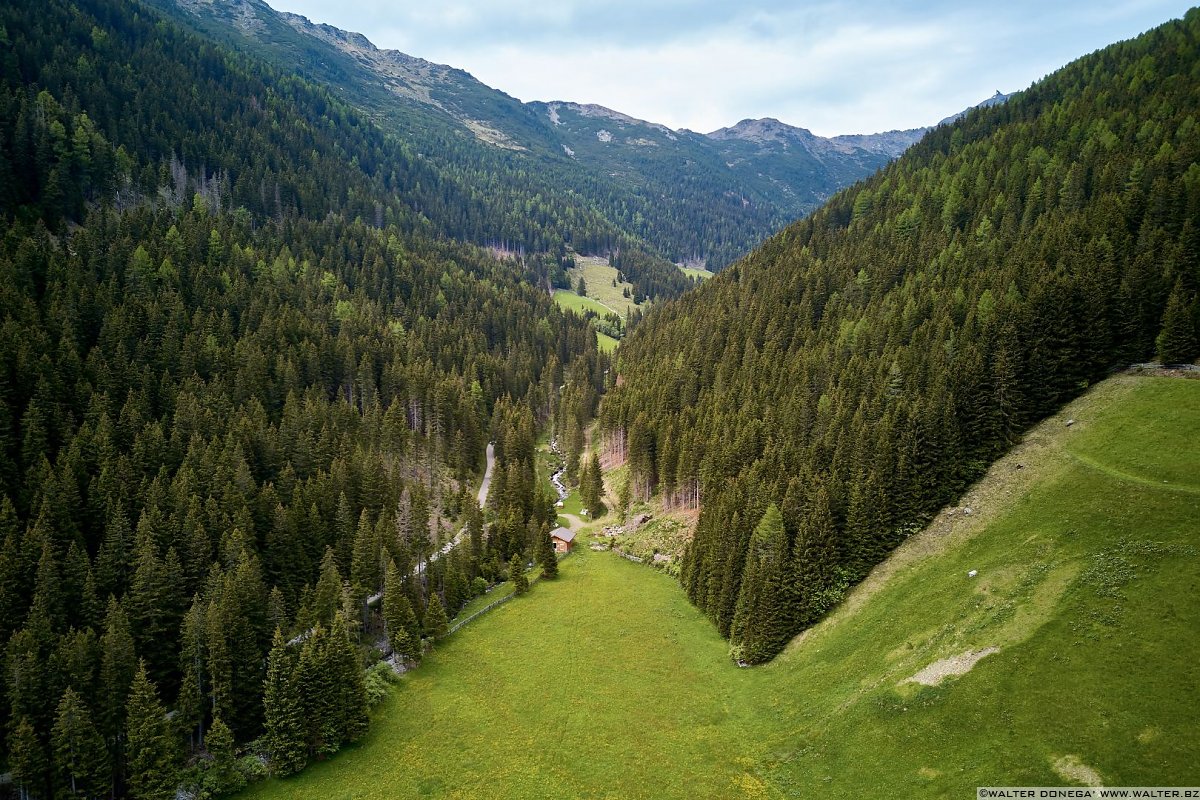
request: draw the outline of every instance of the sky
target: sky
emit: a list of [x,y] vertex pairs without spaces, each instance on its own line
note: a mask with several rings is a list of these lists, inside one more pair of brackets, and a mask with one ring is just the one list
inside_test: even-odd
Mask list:
[[557,100],[599,104],[648,121],[707,133],[748,118],[772,117],[826,136],[910,128],[931,124],[999,92],[1019,90],[1078,57],[1184,14],[1189,4],[1175,0],[1048,0],[888,2],[881,0],[810,2],[763,0],[333,0],[267,0],[274,7],[365,35],[377,45],[467,70],[478,79],[524,101]]

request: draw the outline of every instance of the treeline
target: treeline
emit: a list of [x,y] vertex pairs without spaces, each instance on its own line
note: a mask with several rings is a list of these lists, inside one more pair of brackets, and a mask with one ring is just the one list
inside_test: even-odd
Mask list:
[[621,383],[606,399],[600,415],[614,449],[627,452],[635,492],[659,492],[672,501],[702,496],[703,512],[681,570],[685,590],[731,640],[735,658],[763,662],[839,600],[844,591],[975,479],[1030,426],[1121,364],[1160,356],[1169,363],[1196,359],[1197,293],[1200,289],[1200,84],[1194,79],[1200,42],[1200,12],[1187,17],[1079,60],[1000,106],[984,109],[932,133],[894,164],[769,241],[760,250],[680,300],[654,309],[620,347]]
[[[387,138],[344,106],[299,80],[274,77],[125,3],[49,4],[0,8],[0,200],[0,642],[4,643],[0,725],[7,767],[25,797],[172,796],[182,780],[211,792],[238,785],[236,752],[260,740],[271,770],[284,774],[362,734],[373,679],[361,673],[375,641],[411,662],[463,604],[502,575],[469,486],[489,440],[506,430],[509,408],[523,408],[544,424],[562,372],[577,368],[597,381],[607,365],[586,322],[558,310],[546,293],[477,249],[434,239],[397,193],[421,180]],[[433,553],[464,524],[472,546],[435,559]],[[392,602],[366,603],[389,588]]]

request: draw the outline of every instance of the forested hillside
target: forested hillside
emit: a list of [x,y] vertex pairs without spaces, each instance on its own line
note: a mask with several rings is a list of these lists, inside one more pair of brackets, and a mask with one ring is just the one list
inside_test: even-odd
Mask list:
[[[5,764],[26,797],[173,796],[185,762],[196,767],[188,780],[207,791],[229,789],[233,749],[262,736],[269,769],[283,775],[361,735],[366,726],[365,644],[385,638],[404,659],[419,659],[421,633],[435,635],[470,596],[498,577],[500,563],[535,544],[550,511],[527,479],[533,427],[564,411],[556,388],[574,380],[586,399],[607,366],[585,321],[562,313],[518,263],[440,238],[425,203],[468,209],[411,150],[322,89],[187,34],[146,7],[111,0],[0,6],[0,541],[0,642],[4,647],[0,708]],[[485,542],[470,488],[491,438],[509,473],[494,507],[508,525],[503,541]],[[472,543],[435,562],[431,554],[462,522]],[[363,603],[386,585],[382,614]]]
[[483,244],[495,244],[530,253],[557,252],[565,245],[585,254],[606,254],[631,248],[658,255],[658,260],[643,259],[627,276],[642,294],[657,298],[674,297],[691,286],[668,262],[700,259],[716,271],[844,186],[869,174],[922,135],[920,130],[885,134],[892,147],[873,148],[874,137],[843,137],[835,144],[794,128],[777,140],[751,141],[669,129],[600,107],[566,103],[526,103],[485,85],[462,70],[374,46],[364,36],[273,9],[261,0],[150,0],[154,5],[210,36],[267,59],[284,72],[300,74],[331,88],[409,143],[438,174],[442,193],[452,193],[461,211],[448,215],[436,196],[432,205],[418,205],[449,235]]
[[652,311],[619,350],[620,382],[600,409],[610,448],[628,458],[636,492],[704,506],[681,573],[686,592],[731,640],[735,658],[763,662],[839,600],[845,591],[943,504],[952,500],[1031,425],[1118,365],[1156,356],[1170,363],[1196,359],[1197,292],[1200,288],[1200,11],[1081,59],[999,106],[982,109],[937,130],[873,178],[843,193],[698,290]]

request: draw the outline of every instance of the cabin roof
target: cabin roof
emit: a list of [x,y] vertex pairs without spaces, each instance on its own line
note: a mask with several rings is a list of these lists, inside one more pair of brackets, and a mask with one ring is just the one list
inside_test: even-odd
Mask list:
[[575,532],[565,527],[556,527],[550,534],[551,538],[556,538],[569,543],[572,542],[575,536]]

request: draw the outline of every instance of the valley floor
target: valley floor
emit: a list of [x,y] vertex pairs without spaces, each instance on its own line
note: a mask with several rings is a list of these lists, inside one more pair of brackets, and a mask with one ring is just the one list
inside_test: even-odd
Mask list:
[[[262,784],[246,794],[255,798],[538,797],[862,797],[885,785],[891,797],[967,797],[980,785],[1059,785],[1101,780],[1109,785],[1200,785],[1200,739],[1194,735],[1200,696],[1200,381],[1122,376],[1101,385],[1030,434],[1023,446],[998,464],[960,507],[908,542],[832,615],[764,668],[738,669],[727,659],[725,643],[669,577],[579,542],[557,581],[540,581],[529,595],[499,608],[444,642],[379,708],[367,741],[293,778]],[[908,680],[923,671],[947,676],[933,687]]]

